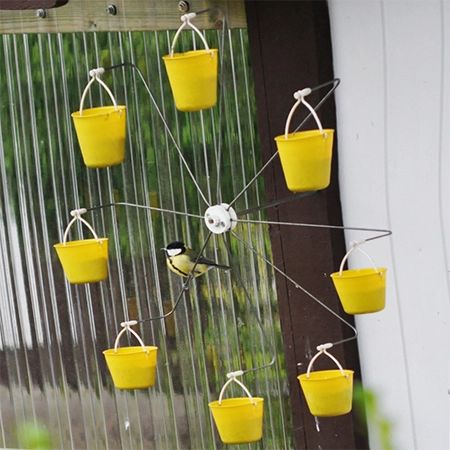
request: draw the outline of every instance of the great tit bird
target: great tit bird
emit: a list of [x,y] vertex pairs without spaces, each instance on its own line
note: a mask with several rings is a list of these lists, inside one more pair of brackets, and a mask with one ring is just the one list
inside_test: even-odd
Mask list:
[[230,266],[220,265],[202,256],[198,257],[198,253],[188,247],[182,242],[177,241],[171,243],[161,250],[165,250],[167,258],[166,260],[168,266],[172,271],[181,276],[186,277],[192,272],[195,278],[205,273],[210,269],[214,267],[226,270],[230,269]]

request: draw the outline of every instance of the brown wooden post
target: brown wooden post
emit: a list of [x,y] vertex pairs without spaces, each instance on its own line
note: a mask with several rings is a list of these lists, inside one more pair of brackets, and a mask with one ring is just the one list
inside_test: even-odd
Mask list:
[[[287,115],[294,102],[293,93],[305,87],[313,87],[333,79],[332,55],[327,2],[323,1],[245,1],[252,68],[255,81],[259,128],[263,160],[267,161],[276,151],[274,137],[283,133]],[[277,275],[277,286],[291,399],[296,448],[348,449],[367,448],[367,441],[357,433],[354,414],[316,420],[309,412],[296,376],[305,372],[318,344],[338,341],[352,335],[352,331],[326,310],[282,276]],[[271,235],[274,264],[328,306],[351,322],[352,318],[343,313],[329,275],[337,269],[345,251],[343,231],[286,226],[271,226]],[[334,146],[332,181],[329,187],[312,195],[268,210],[268,219],[284,222],[341,225],[342,221],[337,170],[337,135]],[[266,199],[267,203],[294,195],[286,187],[279,157],[265,171]],[[355,377],[359,377],[359,361],[355,340],[330,350],[346,368],[355,370]],[[331,98],[319,111],[324,127],[336,129],[335,104]],[[328,358],[322,357],[315,365],[315,370],[333,368]],[[309,96],[308,101],[315,105],[327,92],[326,88]],[[293,123],[297,126],[307,114],[306,109],[295,114]],[[304,129],[317,128],[313,120],[305,125]]]

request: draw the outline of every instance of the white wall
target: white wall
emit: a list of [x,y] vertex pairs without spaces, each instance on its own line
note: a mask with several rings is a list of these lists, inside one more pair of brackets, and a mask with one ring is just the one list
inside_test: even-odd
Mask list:
[[[450,200],[450,1],[444,0],[329,0],[335,73],[342,81],[336,92],[338,128],[340,182],[345,225],[392,229],[392,237],[373,241],[362,247],[379,265],[388,269],[387,306],[383,312],[356,317],[364,385],[376,391],[382,412],[392,421],[395,449],[449,449],[449,411],[448,376],[449,334]],[[363,254],[351,258],[351,267],[371,267]],[[373,426],[370,431],[372,449],[381,448]],[[361,239],[371,234],[347,233],[347,240]]]

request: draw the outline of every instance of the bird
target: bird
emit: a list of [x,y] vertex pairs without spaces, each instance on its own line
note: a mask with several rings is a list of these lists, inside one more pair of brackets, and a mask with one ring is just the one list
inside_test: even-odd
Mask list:
[[199,257],[197,252],[184,244],[184,242],[176,241],[169,244],[160,250],[165,250],[166,254],[166,259],[168,267],[175,273],[183,277],[189,277],[191,273],[195,277],[202,275],[212,268],[219,268],[225,270],[230,270],[229,266],[218,264],[202,256]]

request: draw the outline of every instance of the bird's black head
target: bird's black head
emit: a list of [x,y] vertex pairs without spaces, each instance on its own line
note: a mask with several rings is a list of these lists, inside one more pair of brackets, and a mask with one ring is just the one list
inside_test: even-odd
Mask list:
[[165,250],[168,256],[173,256],[184,253],[186,251],[186,247],[184,243],[179,241],[175,241],[167,245],[167,247],[163,249]]

